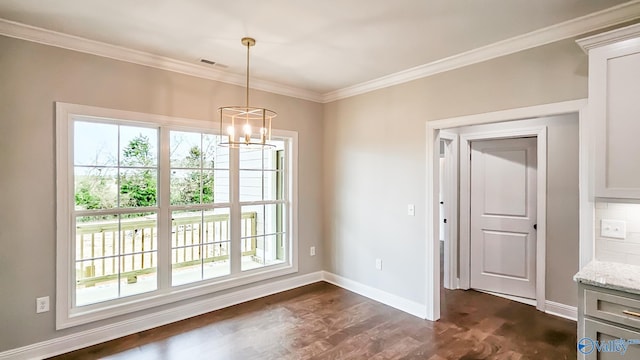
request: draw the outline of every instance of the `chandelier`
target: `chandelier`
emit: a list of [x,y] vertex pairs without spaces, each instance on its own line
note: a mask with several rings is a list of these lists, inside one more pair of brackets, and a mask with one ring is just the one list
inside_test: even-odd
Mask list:
[[245,106],[225,106],[219,108],[220,128],[220,134],[223,135],[223,139],[218,145],[235,148],[246,147],[256,147],[275,146],[269,143],[271,136],[271,120],[276,117],[277,113],[269,109],[249,106],[249,55],[250,49],[256,42],[254,38],[244,37],[241,42],[247,49],[246,72],[246,98]]

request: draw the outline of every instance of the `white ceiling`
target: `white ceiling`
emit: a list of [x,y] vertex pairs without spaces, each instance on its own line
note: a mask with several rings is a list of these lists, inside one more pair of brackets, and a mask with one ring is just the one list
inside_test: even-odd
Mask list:
[[244,35],[254,37],[258,43],[251,51],[251,65],[252,77],[324,94],[368,81],[553,25],[623,3],[629,0],[304,0],[36,0],[0,0],[0,18],[72,35],[198,64],[200,58],[211,59],[227,67],[216,68],[244,75],[246,50],[239,42]]

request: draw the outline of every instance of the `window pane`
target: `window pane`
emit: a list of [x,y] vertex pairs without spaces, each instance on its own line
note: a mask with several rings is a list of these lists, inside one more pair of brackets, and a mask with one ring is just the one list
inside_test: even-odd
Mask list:
[[243,251],[242,256],[241,270],[244,271],[262,267],[284,263],[286,261],[285,234],[277,234],[279,235],[260,236],[243,239],[242,242]]
[[215,203],[226,203],[230,201],[230,189],[229,170],[217,170],[213,170],[214,177],[213,186],[213,199]]
[[269,204],[265,205],[242,206],[241,234],[242,262],[241,267],[242,271],[284,262],[286,261],[286,250],[285,215],[283,211],[284,207],[282,204]]
[[282,171],[268,170],[263,171],[249,170],[240,170],[240,201],[242,202],[266,200],[279,200],[283,198],[284,185],[283,180],[283,175]]
[[283,168],[279,164],[278,158],[284,155],[285,144],[285,140],[273,140],[269,143],[276,146],[274,147],[265,147],[263,153],[263,168],[266,170],[273,170]]
[[247,148],[241,147],[239,150],[239,154],[240,158],[239,167],[241,169],[252,169],[261,170],[262,168],[263,150],[260,148]]
[[151,128],[124,126],[120,126],[120,166],[129,167],[157,167],[158,152],[157,148],[158,140],[158,130]]
[[281,232],[283,232],[285,228],[285,217],[283,213],[283,206],[279,204],[267,204],[263,205],[242,206],[242,221],[241,238],[259,235],[269,235]]
[[239,177],[240,189],[240,202],[283,199],[285,185],[283,174],[285,165],[284,152],[285,141],[277,140],[272,142],[277,145],[275,148],[253,149],[240,149],[240,172]]
[[251,201],[258,201],[262,200],[262,189],[263,185],[262,180],[262,171],[250,170],[241,170],[239,182],[240,182],[240,202]]
[[185,205],[205,203],[225,203],[229,201],[229,170],[172,170],[171,177],[171,205]]
[[113,168],[98,167],[76,166],[74,169],[74,189],[75,210],[109,209],[117,207],[117,169]]
[[230,266],[230,252],[231,248],[230,241],[231,237],[230,222],[230,208],[220,208],[204,212],[203,255],[203,278],[208,279],[222,276],[229,275],[231,271]]
[[219,147],[218,145],[221,141],[221,137],[216,135],[204,134],[203,139],[202,151],[203,155],[203,168],[208,169],[229,169],[229,147]]
[[216,135],[189,132],[171,131],[170,136],[171,168],[198,168],[211,169],[215,168],[222,169],[229,169],[229,148],[219,147],[220,137]]
[[269,143],[276,146],[272,147],[256,148],[240,148],[240,169],[251,170],[249,169],[262,170],[262,169],[269,170],[274,170],[280,168],[278,162],[278,157],[283,156],[286,142],[283,140],[273,140]]
[[273,200],[282,199],[282,192],[283,186],[282,181],[282,172],[278,171],[270,170],[265,170],[262,174],[263,178],[262,185],[262,192],[263,200]]
[[[202,211],[198,210],[194,211],[174,211],[172,214],[172,247],[174,248],[187,246],[191,245],[200,244],[201,240]],[[180,260],[186,259],[181,256]]]
[[208,203],[224,203],[229,202],[229,175],[228,171],[229,161],[228,149],[217,147],[219,137],[215,135],[187,132],[171,131],[171,205],[184,205]]
[[[151,266],[151,253],[144,254],[140,254],[121,256],[121,269],[138,269],[136,270],[122,271],[120,278],[120,297],[127,296],[153,291],[157,289],[157,270],[156,266]],[[143,262],[147,260],[146,264]],[[157,263],[157,259],[154,263]]]
[[84,216],[76,218],[76,236],[75,259],[78,260],[96,259],[96,261],[97,271],[85,272],[83,270],[82,274],[95,274],[98,276],[117,272],[117,268],[112,264],[108,264],[102,259],[97,259],[102,257],[118,255],[120,252],[120,238],[118,215],[107,215],[109,216],[93,217]]
[[230,248],[230,233],[229,208],[222,208],[203,211],[175,211],[172,215],[172,282],[174,286],[230,274],[229,252]]
[[170,148],[171,168],[201,168],[201,163],[202,152],[201,149],[201,133],[170,131]]
[[203,242],[210,244],[220,242],[229,241],[231,237],[229,208],[220,208],[211,210],[204,211],[204,227]]
[[90,122],[74,121],[74,165],[114,166],[117,165],[118,153],[118,125]]
[[157,256],[157,216],[154,212],[133,214],[114,215],[95,217],[84,216],[76,218],[76,241],[75,258],[78,260],[76,264],[76,304],[84,305],[124,296],[155,290],[157,286],[156,276]]
[[278,158],[283,156],[286,142],[282,140],[274,140],[269,143],[275,145],[275,147],[256,148],[240,148],[240,169],[271,170],[282,168],[279,164]]
[[[120,225],[121,235],[121,254],[137,254],[150,251],[157,251],[157,217],[155,213],[137,213],[135,214],[125,214],[121,215]],[[136,266],[130,270],[144,269],[146,265],[142,256],[136,258]],[[124,268],[125,272],[129,268]]]
[[135,207],[156,206],[157,180],[157,170],[141,169],[127,169],[125,170],[121,170],[120,177],[120,207]]
[[230,261],[229,259],[231,246],[229,241],[206,245],[204,246],[205,250],[204,269],[203,273],[204,275],[204,279],[208,279],[228,275],[230,274]]
[[201,260],[187,260],[187,256],[190,252],[192,254],[200,248],[198,246],[195,250],[193,246],[190,247],[184,247],[172,250],[172,257],[173,261],[172,268],[172,285],[177,286],[202,280],[202,268]]
[[171,205],[176,205],[201,204],[201,170],[172,170],[171,175]]
[[119,293],[118,280],[118,271],[119,263],[116,257],[110,257],[101,260],[105,263],[109,265],[107,273],[98,275],[96,271],[101,268],[92,260],[76,262],[76,306],[81,306],[118,298]]

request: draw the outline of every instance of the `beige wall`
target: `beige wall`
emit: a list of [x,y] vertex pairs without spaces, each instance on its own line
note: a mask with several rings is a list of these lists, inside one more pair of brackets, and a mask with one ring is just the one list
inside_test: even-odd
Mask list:
[[[256,91],[252,98],[253,105],[266,105],[277,110],[279,127],[299,132],[299,208],[300,274],[323,269],[416,302],[425,303],[425,237],[425,123],[429,120],[587,97],[586,56],[572,40],[568,40],[324,105]],[[0,290],[2,294],[0,316],[0,352],[6,350],[120,321],[121,317],[55,332],[54,311],[35,315],[35,297],[49,295],[55,303],[55,160],[54,102],[59,101],[197,119],[208,121],[214,118],[218,106],[241,102],[244,88],[94,56],[8,38],[0,36],[0,201],[4,205],[0,211]],[[548,300],[575,305],[573,288],[562,289],[563,283],[548,290]],[[554,269],[563,256],[549,257],[548,269]],[[408,203],[416,204],[416,217],[406,216]],[[310,245],[318,246],[318,257],[307,256]],[[375,258],[383,259],[383,271],[375,271]],[[569,243],[563,252],[579,252]],[[138,313],[144,314],[172,306],[168,305]]]
[[[324,117],[325,145],[324,185],[325,189],[325,267],[328,271],[416,302],[425,303],[425,252],[426,122],[431,120],[583,98],[587,98],[587,57],[573,40],[566,40],[418,80],[327,104]],[[556,277],[549,279],[547,299],[571,305],[576,305],[576,295],[572,284],[564,277],[556,283]],[[560,266],[564,256],[578,256],[578,247],[573,234],[568,234],[571,240],[561,246],[562,253],[547,257],[547,269],[551,275]],[[416,204],[416,217],[407,216],[407,204]],[[375,271],[375,258],[383,259],[383,271]],[[577,219],[577,206],[566,215],[570,219]],[[555,237],[562,238],[562,231],[549,226]],[[563,174],[549,173],[550,181]],[[550,189],[550,195],[563,190]]]
[[[215,118],[218,106],[242,103],[244,88],[51,47],[0,36],[0,204],[0,352],[22,346],[118,321],[123,317],[55,332],[54,312],[35,314],[35,297],[50,295],[52,306],[55,302],[55,162],[54,102],[58,101],[211,121]],[[322,118],[323,110],[321,104],[256,91],[252,96],[252,105],[264,105],[279,111],[276,127],[299,132],[299,242],[300,248],[299,275],[321,270],[321,256],[308,257],[308,248],[312,245],[319,247],[318,252],[322,255]]]

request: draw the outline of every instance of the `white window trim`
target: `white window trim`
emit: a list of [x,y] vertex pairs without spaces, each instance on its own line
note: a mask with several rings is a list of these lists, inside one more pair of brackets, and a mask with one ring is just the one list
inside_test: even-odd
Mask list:
[[[202,121],[73,104],[56,102],[56,184],[57,194],[56,212],[57,236],[56,253],[56,329],[62,329],[134,312],[178,301],[214,293],[219,291],[298,272],[298,144],[298,135],[296,131],[272,130],[273,137],[289,138],[291,152],[286,158],[288,162],[285,175],[287,189],[290,196],[286,223],[289,242],[287,262],[280,264],[241,272],[227,276],[222,279],[212,279],[174,287],[170,286],[170,269],[158,267],[158,291],[126,297],[100,303],[76,308],[72,307],[73,292],[74,286],[71,260],[74,249],[74,243],[71,216],[71,196],[74,192],[72,181],[73,177],[72,156],[70,138],[74,116],[114,119],[166,127],[201,130],[211,125]],[[159,263],[169,263],[168,250],[164,252],[167,259],[163,259],[159,248]],[[162,216],[162,208],[157,216]],[[158,231],[167,231],[160,227]]]

